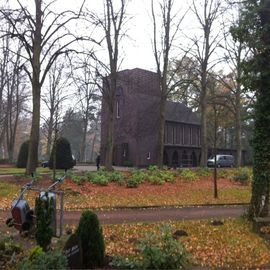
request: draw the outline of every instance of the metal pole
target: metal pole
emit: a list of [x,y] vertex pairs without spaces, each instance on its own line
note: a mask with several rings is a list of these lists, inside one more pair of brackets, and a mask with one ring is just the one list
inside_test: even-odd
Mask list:
[[64,193],[62,190],[60,193],[60,224],[59,233],[59,237],[61,237],[63,232],[63,224],[64,208]]

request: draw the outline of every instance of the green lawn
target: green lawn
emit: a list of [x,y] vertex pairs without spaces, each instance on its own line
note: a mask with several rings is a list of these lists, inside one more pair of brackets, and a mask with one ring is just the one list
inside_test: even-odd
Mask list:
[[[0,168],[0,175],[14,175],[14,174],[16,175],[25,174],[25,168],[7,167],[3,168]],[[52,171],[48,168],[38,167],[37,169],[37,173],[48,173]]]

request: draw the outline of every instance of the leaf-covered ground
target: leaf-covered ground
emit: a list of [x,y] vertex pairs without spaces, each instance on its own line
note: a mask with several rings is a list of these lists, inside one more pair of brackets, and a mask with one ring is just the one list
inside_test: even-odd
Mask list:
[[[86,182],[80,185],[76,184],[68,178],[59,188],[65,190],[65,208],[68,210],[72,209],[97,208],[105,208],[137,206],[157,206],[180,205],[207,204],[232,203],[248,203],[250,200],[250,185],[242,185],[227,179],[218,179],[218,199],[213,199],[213,185],[211,177],[202,177],[194,182],[187,182],[177,178],[176,183],[166,183],[162,185],[154,185],[147,183],[143,183],[137,188],[128,188],[124,186],[120,186],[115,183],[110,183],[106,186],[102,186],[96,185]],[[9,209],[12,201],[19,193],[21,186],[30,179],[22,181],[8,179],[1,178],[0,183],[0,209]],[[35,186],[47,187],[52,183],[48,180],[41,180]],[[31,202],[36,194],[32,192],[27,192]]]
[[[259,267],[270,263],[270,253],[264,240],[257,235],[251,232],[249,223],[243,219],[226,219],[223,226],[213,226],[210,221],[195,221],[173,222],[168,222],[172,227],[172,232],[179,230],[185,230],[189,236],[184,236],[179,239],[183,243],[186,248],[192,255],[192,264],[196,265],[216,268],[218,267],[230,269],[246,269],[252,267]],[[137,249],[138,240],[143,237],[146,232],[153,231],[159,232],[158,227],[161,223],[137,223],[135,224],[109,225],[103,225],[103,230],[106,242],[106,251],[110,256],[121,255],[127,257],[134,256],[138,256]]]

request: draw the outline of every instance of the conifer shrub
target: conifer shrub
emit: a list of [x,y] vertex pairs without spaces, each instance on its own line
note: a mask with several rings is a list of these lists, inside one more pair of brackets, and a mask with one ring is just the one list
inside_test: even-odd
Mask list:
[[80,240],[82,249],[83,267],[87,269],[91,268],[92,269],[98,266],[102,266],[104,262],[105,252],[105,246],[102,229],[99,222],[97,215],[93,212],[89,210],[87,210],[82,213],[76,233]]
[[56,140],[56,141],[51,152],[49,163],[49,167],[52,169],[54,166],[54,160],[55,158],[55,163],[56,169],[69,169],[73,167],[74,165],[74,161],[72,157],[72,154],[70,144],[69,142],[66,138],[62,137],[61,137]]
[[19,168],[26,168],[27,164],[28,154],[29,143],[30,141],[28,140],[24,142],[23,142],[20,148],[17,160],[16,167]]
[[49,248],[53,234],[53,230],[50,226],[52,221],[52,215],[54,210],[53,207],[53,202],[51,197],[50,199],[47,192],[44,196],[38,196],[36,199],[35,203],[36,223],[36,233],[35,235],[37,243],[42,249],[46,251]]

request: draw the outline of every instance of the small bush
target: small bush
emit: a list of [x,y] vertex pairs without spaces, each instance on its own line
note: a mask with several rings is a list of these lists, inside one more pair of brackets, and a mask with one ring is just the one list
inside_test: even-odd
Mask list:
[[221,178],[226,179],[224,178],[229,178],[230,174],[229,170],[227,169],[219,169],[218,172],[218,177]]
[[182,171],[181,169],[180,177],[187,181],[192,182],[197,180],[198,178],[195,172],[189,169],[183,169]]
[[126,183],[127,187],[130,188],[137,188],[139,186],[140,182],[139,182],[134,178],[129,178]]
[[198,176],[207,177],[211,175],[212,171],[210,168],[204,167],[200,167],[196,169],[196,172]]
[[163,170],[161,176],[166,182],[175,182],[175,176],[174,172]]
[[82,185],[86,180],[87,182],[87,178],[86,176],[82,176],[74,174],[70,174],[69,176],[71,180],[75,183],[79,185]]
[[98,172],[98,173],[93,174],[93,176],[90,181],[94,184],[95,184],[103,186],[107,186],[109,182],[109,179],[107,175],[102,172]]
[[90,268],[94,268],[97,266],[101,266],[104,262],[105,249],[105,245],[102,231],[102,227],[100,225],[97,215],[91,211],[88,210],[83,212],[79,222],[79,225],[76,232],[81,242],[82,249],[83,267],[87,269]]
[[29,145],[30,141],[28,140],[26,141],[21,145],[17,160],[16,167],[19,168],[26,168],[27,164],[28,154]]
[[147,173],[146,175],[143,171],[139,170],[133,170],[131,173],[131,174],[127,181],[127,187],[131,188],[135,188],[139,186],[139,184],[143,183],[147,177]]
[[250,171],[246,168],[239,168],[234,172],[233,179],[234,181],[239,182],[243,184],[247,184],[250,179],[251,175],[250,177]]
[[146,233],[145,238],[140,240],[138,248],[140,256],[140,259],[132,258],[126,258],[119,256],[115,257],[112,262],[112,265],[119,267],[117,268],[132,269],[183,269],[188,266],[190,256],[182,244],[172,236],[172,232],[170,226],[165,225],[160,228],[160,233],[152,232]]
[[119,185],[123,185],[125,184],[125,180],[124,175],[120,172],[115,171],[115,172],[110,173],[109,177],[110,181],[118,183]]
[[142,257],[141,268],[146,269],[181,269],[185,268],[188,264],[189,256],[186,250],[182,244],[172,236],[172,231],[170,226],[165,225],[160,228],[160,235],[156,233],[152,232],[146,234],[146,238],[142,240],[139,246],[140,252],[140,256]]
[[57,269],[63,269],[61,270],[67,269],[68,266],[67,259],[63,253],[59,251],[50,251],[46,253],[43,251],[41,247],[38,246],[31,250],[29,257],[23,259],[22,262],[18,265],[18,269],[21,270],[33,270],[40,269],[38,270]]
[[[2,236],[0,233],[0,262],[2,262],[2,264],[0,264],[0,269],[9,269],[4,267],[6,263],[8,263],[12,260],[12,256],[13,258],[16,256],[13,256],[19,254],[22,252],[22,248],[20,244],[16,243],[11,237]],[[2,267],[4,268],[1,268]]]
[[149,178],[147,178],[150,183],[156,185],[161,185],[165,183],[165,181],[161,175],[162,174],[159,174],[155,173],[157,174],[152,174],[147,177]]
[[157,171],[158,170],[158,166],[154,165],[150,165],[148,169],[149,171],[154,172],[152,171]]

